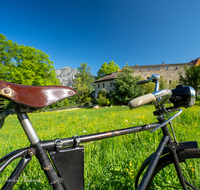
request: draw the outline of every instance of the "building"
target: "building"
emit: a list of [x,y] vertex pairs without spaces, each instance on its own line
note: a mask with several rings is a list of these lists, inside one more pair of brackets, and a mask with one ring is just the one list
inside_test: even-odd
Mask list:
[[133,76],[140,76],[145,79],[153,74],[157,74],[162,75],[164,79],[166,79],[170,84],[170,81],[175,80],[179,80],[179,72],[185,73],[184,68],[186,66],[200,65],[200,58],[197,59],[190,61],[192,62],[187,63],[169,64],[165,64],[164,62],[160,65],[146,65],[140,66],[136,65],[134,66],[130,66],[130,68],[134,70]]
[[[185,73],[184,72],[184,67],[187,66],[200,65],[200,58],[198,58],[188,63],[168,64],[163,63],[159,65],[143,65],[141,66],[137,65],[133,66],[129,66],[130,68],[134,70],[133,76],[139,76],[139,74],[142,78],[147,79],[147,77],[149,77],[153,74],[157,74],[162,75],[164,79],[166,79],[169,83],[173,80],[179,80],[179,72]],[[95,99],[96,99],[100,90],[104,89],[109,92],[114,90],[113,82],[114,84],[116,77],[117,79],[117,73],[123,72],[121,71],[117,72],[116,72],[108,74],[101,78],[95,81]]]
[[114,84],[116,77],[117,79],[117,73],[119,72],[116,72],[108,74],[103,77],[99,79],[94,82],[95,84],[95,92],[94,99],[97,99],[99,91],[103,90],[101,89],[106,89],[106,91],[111,92],[109,91],[114,91],[114,89],[113,82]]

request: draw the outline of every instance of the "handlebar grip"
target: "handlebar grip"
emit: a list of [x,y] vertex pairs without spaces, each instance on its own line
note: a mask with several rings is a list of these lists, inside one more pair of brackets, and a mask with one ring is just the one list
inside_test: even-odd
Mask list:
[[143,81],[139,81],[135,84],[139,85],[143,85],[142,84],[148,83],[148,80],[141,80]]
[[151,101],[156,101],[156,100],[155,96],[151,93],[135,98],[134,99],[129,101],[128,104],[129,108],[132,110],[133,108],[137,108],[137,107],[153,102]]

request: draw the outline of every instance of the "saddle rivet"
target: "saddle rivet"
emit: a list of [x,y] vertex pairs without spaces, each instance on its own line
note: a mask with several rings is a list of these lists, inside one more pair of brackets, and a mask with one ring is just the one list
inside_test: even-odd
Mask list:
[[7,94],[11,93],[10,92],[10,90],[8,89],[4,89],[4,93]]

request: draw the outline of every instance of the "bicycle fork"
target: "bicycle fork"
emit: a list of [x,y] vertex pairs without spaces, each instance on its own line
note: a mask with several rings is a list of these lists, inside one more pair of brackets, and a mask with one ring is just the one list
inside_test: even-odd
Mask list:
[[165,126],[162,128],[163,134],[167,134],[168,132],[169,138],[169,142],[168,140],[167,146],[170,151],[170,153],[172,157],[175,168],[181,184],[184,190],[187,190],[186,183],[186,181],[184,177],[183,176],[179,162],[178,157],[176,150],[175,144],[173,142],[173,140],[172,140],[168,130],[167,126]]
[[179,162],[178,157],[176,150],[175,144],[174,144],[170,134],[169,133],[167,126],[166,125],[162,127],[163,136],[159,145],[156,151],[153,156],[149,165],[141,182],[137,190],[145,190],[149,182],[154,171],[166,145],[170,151],[171,157],[172,155],[174,165],[179,178],[181,184],[184,190],[187,190],[186,184],[195,189],[183,176]]
[[168,148],[170,149],[174,164],[175,168],[181,184],[184,190],[187,190],[186,184],[191,187],[195,190],[199,190],[197,189],[185,179],[182,173],[179,162],[178,157],[176,151],[175,145],[172,143],[173,144],[172,147],[169,143]]
[[154,171],[160,158],[160,156],[161,156],[165,146],[167,143],[169,139],[169,136],[163,136],[161,142],[158,147],[149,165],[141,182],[138,188],[136,189],[139,190],[145,190]]

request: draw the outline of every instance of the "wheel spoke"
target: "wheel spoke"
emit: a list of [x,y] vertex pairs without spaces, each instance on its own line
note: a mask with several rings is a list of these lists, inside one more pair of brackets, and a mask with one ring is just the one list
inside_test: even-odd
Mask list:
[[[183,188],[181,184],[175,168],[174,164],[170,155],[166,155],[161,158],[154,172],[146,189],[147,190],[160,190],[183,190]],[[179,151],[178,158],[179,156],[180,165],[188,190],[199,190],[200,186],[200,149],[190,149],[188,150],[184,150],[180,152]]]

